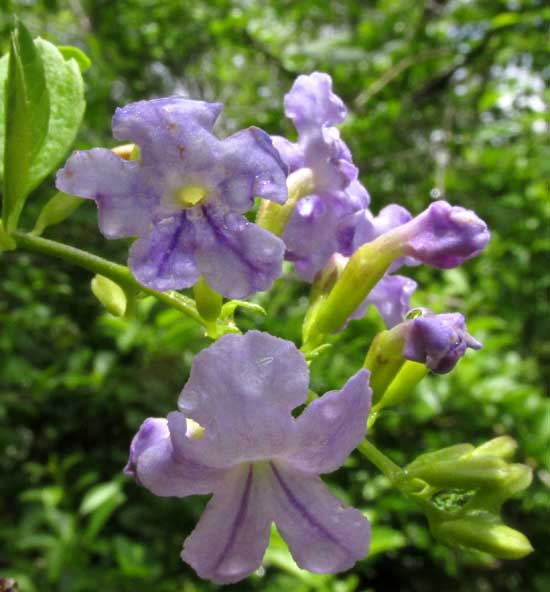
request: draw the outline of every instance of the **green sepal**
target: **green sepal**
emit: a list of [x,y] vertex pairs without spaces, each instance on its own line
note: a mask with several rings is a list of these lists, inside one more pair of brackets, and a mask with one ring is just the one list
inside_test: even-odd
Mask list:
[[233,318],[235,312],[237,308],[242,308],[246,310],[266,316],[267,314],[266,310],[262,306],[258,304],[246,301],[233,299],[227,302],[222,306],[220,314],[221,319]]

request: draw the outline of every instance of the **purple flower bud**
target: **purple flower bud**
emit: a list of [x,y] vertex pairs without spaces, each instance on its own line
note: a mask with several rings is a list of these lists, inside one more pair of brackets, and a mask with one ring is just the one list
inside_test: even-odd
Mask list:
[[442,374],[450,372],[465,353],[468,347],[477,350],[481,349],[482,345],[467,332],[464,316],[459,313],[435,314],[428,312],[405,322],[399,327],[404,336],[403,357],[409,360],[423,363],[434,372]]
[[456,267],[466,260],[476,256],[483,250],[489,241],[490,235],[486,223],[477,216],[473,211],[457,206],[452,206],[444,201],[436,201],[410,222],[402,227],[403,232],[402,236],[405,254],[430,265],[445,269]]

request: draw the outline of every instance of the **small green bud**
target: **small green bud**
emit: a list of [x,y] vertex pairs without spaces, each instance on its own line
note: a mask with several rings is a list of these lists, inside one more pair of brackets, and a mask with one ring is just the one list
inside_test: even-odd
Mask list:
[[125,314],[127,306],[127,297],[124,291],[118,284],[107,278],[98,274],[92,279],[91,286],[92,292],[106,309],[110,313],[115,316],[120,317]]
[[413,471],[423,466],[430,466],[438,462],[455,460],[468,454],[475,450],[471,444],[464,443],[451,446],[436,451],[423,454],[419,456],[407,466],[407,471]]
[[494,557],[504,559],[520,559],[532,552],[533,548],[527,538],[520,532],[501,523],[496,515],[484,513],[477,515],[467,516],[430,525],[433,535],[442,542],[450,546],[463,546],[488,553]]
[[474,456],[495,456],[509,461],[514,455],[517,449],[517,442],[512,438],[508,436],[502,436],[493,439],[477,447],[472,454]]
[[221,295],[213,290],[207,283],[203,276],[200,277],[194,288],[194,295],[198,311],[203,318],[208,321],[215,321],[219,316],[221,311],[223,299]]
[[419,478],[436,487],[448,488],[473,489],[480,487],[488,487],[500,485],[508,475],[508,464],[501,459],[493,457],[462,457],[453,460],[425,463],[414,466],[409,466],[407,472],[411,478]]
[[508,464],[506,470],[506,474],[502,481],[501,481],[493,487],[485,488],[477,492],[468,503],[468,509],[473,510],[483,509],[497,512],[505,501],[517,493],[525,489],[531,484],[532,478],[532,469],[526,465],[520,464]]

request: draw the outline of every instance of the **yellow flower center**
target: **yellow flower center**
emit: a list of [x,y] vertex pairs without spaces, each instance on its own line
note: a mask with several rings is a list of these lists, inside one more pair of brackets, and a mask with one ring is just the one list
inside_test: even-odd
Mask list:
[[207,191],[205,187],[200,185],[189,185],[183,187],[176,191],[175,197],[178,204],[186,208],[191,208],[200,204],[207,197]]

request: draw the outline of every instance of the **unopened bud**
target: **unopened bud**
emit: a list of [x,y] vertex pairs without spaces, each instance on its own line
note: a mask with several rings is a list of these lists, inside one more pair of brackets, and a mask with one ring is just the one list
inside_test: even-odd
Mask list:
[[483,513],[475,516],[469,516],[430,525],[435,537],[445,544],[452,546],[459,545],[488,553],[494,557],[504,559],[520,559],[532,552],[533,548],[527,538],[520,532],[501,523],[496,515]]
[[473,453],[474,456],[487,456],[489,455],[498,457],[509,461],[514,455],[518,446],[516,441],[512,438],[508,436],[500,436],[489,441],[477,447]]
[[127,298],[123,289],[117,284],[108,278],[98,274],[92,279],[91,286],[92,292],[110,314],[119,317],[124,316],[127,306]]

